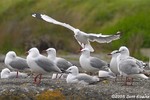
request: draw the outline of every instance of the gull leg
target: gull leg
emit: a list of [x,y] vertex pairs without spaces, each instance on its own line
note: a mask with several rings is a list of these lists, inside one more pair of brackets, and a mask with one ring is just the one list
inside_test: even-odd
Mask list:
[[[126,78],[125,85],[127,85],[132,86],[133,84],[133,78],[127,77]],[[127,83],[130,82],[130,84]]]
[[116,75],[115,82],[117,82],[117,73]]
[[16,78],[18,78],[18,69],[17,71]]
[[126,83],[129,82],[129,78],[127,76],[124,83],[125,86],[129,85]]
[[58,76],[58,73],[56,73],[56,80]]
[[36,77],[35,75],[34,82],[32,83],[37,84],[37,79],[40,74],[39,73]]
[[33,84],[34,83],[36,83],[36,80],[38,76],[39,75],[35,76]]
[[130,84],[132,87],[133,83],[133,78],[130,78],[130,83],[132,84]]
[[123,75],[121,75],[121,81],[123,81]]
[[60,80],[61,78],[63,74],[62,73],[59,77]]
[[39,76],[39,80],[38,84],[40,84],[41,83],[42,75],[41,73]]
[[128,77],[126,77],[125,81],[125,85],[127,85],[128,79]]

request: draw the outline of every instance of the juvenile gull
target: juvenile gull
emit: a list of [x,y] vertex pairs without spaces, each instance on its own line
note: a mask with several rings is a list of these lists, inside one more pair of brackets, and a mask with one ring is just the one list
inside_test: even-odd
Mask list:
[[100,70],[107,70],[108,68],[108,64],[104,61],[96,57],[91,57],[90,54],[90,50],[87,48],[85,48],[81,50],[82,52],[82,53],[79,59],[80,64],[83,69],[84,70],[88,72],[98,72]]
[[127,48],[128,47],[123,46],[121,47],[120,48],[118,52],[121,54],[117,57],[118,69],[120,73],[120,75],[125,76],[126,76],[125,86],[126,84],[127,86],[127,80],[128,82],[130,77],[131,79],[130,81],[131,83],[132,86],[133,79],[134,77],[138,78],[136,77],[147,79],[149,78],[147,76],[142,73],[144,73],[143,64],[144,63],[140,63],[142,62],[134,58],[127,55],[125,54],[129,54],[129,52]]
[[2,68],[1,74],[1,78],[8,78],[9,79],[16,78],[16,74],[18,73],[18,78],[27,78],[29,76],[25,73],[15,72],[16,71],[11,72],[8,68],[4,68],[3,70]]
[[82,31],[79,31],[81,30],[75,28],[68,24],[60,22],[44,14],[40,14],[36,13],[34,14],[32,14],[32,16],[43,20],[47,22],[62,26],[67,28],[73,31],[74,32],[74,36],[75,38],[81,46],[83,48],[89,48],[89,49],[92,53],[94,50],[90,44],[90,41],[93,42],[95,41],[99,43],[108,43],[114,40],[116,40],[120,38],[120,34],[119,30],[116,34],[112,35],[105,35],[92,33],[88,34]]
[[99,81],[99,78],[96,76],[91,76],[84,73],[79,73],[79,71],[77,67],[76,66],[72,66],[65,71],[68,73],[69,73],[66,79],[67,83],[75,83],[86,84],[90,84],[95,83]]
[[[63,58],[59,57],[56,56],[56,49],[52,48],[48,48],[46,51],[48,55],[48,58],[56,64],[62,72],[63,72],[68,69],[68,68],[72,66],[72,64],[70,62]],[[58,79],[60,76],[60,79],[63,75],[64,74],[59,75],[61,74],[56,74],[56,76],[54,73],[53,77],[53,79],[55,75],[56,77],[56,79],[58,75]]]
[[[29,69],[29,67],[27,63],[26,59],[19,57],[18,57],[14,51],[9,51],[6,55],[4,62],[7,66],[8,68],[14,70],[14,69],[18,71],[17,72],[19,71],[17,70],[22,70]],[[18,77],[18,72],[17,74],[16,72],[16,77]]]
[[41,82],[41,78],[42,74],[47,74],[51,72],[56,72],[60,73],[61,71],[53,62],[46,57],[40,54],[38,49],[34,47],[35,48],[31,48],[28,52],[29,53],[27,57],[27,62],[29,66],[30,67],[32,72],[37,74],[38,75],[34,78],[34,82],[37,83],[37,78],[39,75],[39,80],[38,84],[39,83]]

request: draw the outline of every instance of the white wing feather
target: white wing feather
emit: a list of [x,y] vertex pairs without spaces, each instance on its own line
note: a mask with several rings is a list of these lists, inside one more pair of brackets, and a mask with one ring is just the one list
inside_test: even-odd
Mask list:
[[68,24],[60,22],[44,14],[34,14],[31,16],[35,17],[40,18],[50,23],[51,23],[65,27],[73,31],[75,30],[75,28]]
[[120,39],[120,32],[116,32],[118,33],[113,35],[109,35],[95,34],[87,34],[88,36],[89,41],[95,42],[93,41],[95,41],[99,43],[108,43],[114,40]]

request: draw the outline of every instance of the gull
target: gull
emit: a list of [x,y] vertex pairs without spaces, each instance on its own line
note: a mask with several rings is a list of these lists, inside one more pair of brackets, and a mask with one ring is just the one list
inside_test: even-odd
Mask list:
[[104,61],[96,57],[91,57],[90,54],[90,50],[87,48],[85,48],[81,50],[82,53],[79,59],[80,64],[83,69],[84,70],[88,72],[98,72],[100,70],[107,70],[108,68],[108,64]]
[[68,73],[69,73],[66,79],[67,83],[78,83],[87,85],[88,84],[92,84],[100,81],[100,79],[96,76],[91,76],[87,74],[83,73],[79,73],[78,67],[74,66],[69,67],[66,71]]
[[89,49],[92,53],[94,50],[90,44],[90,42],[94,42],[95,41],[99,43],[109,43],[114,40],[120,39],[120,34],[122,33],[118,31],[116,34],[112,35],[106,35],[91,33],[88,34],[84,32],[79,30],[80,29],[75,28],[68,24],[60,22],[44,14],[35,13],[33,14],[32,15],[32,16],[43,20],[50,23],[62,26],[69,29],[74,32],[74,36],[77,41],[81,46],[83,48],[89,48]]
[[[131,81],[131,86],[133,81],[134,76],[136,78],[141,78],[148,79],[148,78],[147,76],[142,73],[144,73],[143,64],[141,63],[142,62],[132,57],[128,56],[129,55],[129,50],[126,48],[128,47],[122,46],[120,47],[118,52],[121,54],[117,57],[118,69],[120,73],[121,74],[119,75],[126,76],[125,86],[126,84],[127,86],[127,81],[129,81],[129,77],[131,78],[130,83]],[[126,55],[127,53],[128,55]]]
[[16,79],[18,76],[18,70],[22,70],[29,69],[29,67],[27,63],[26,59],[19,57],[18,57],[14,51],[9,51],[6,55],[4,62],[6,66],[7,65],[8,68],[14,70],[14,69],[17,70]]
[[[51,72],[56,72],[61,73],[61,70],[50,60],[46,57],[40,54],[38,49],[34,47],[32,48],[28,51],[27,62],[27,63],[31,69],[32,72],[37,74],[38,75],[34,78],[34,82],[38,84],[41,82],[42,73],[43,74],[47,74]],[[37,78],[39,77],[39,82],[37,82]]]
[[55,63],[56,63],[56,64],[60,69],[62,72],[66,70],[67,69],[73,65],[70,63],[70,62],[63,58],[59,57],[56,56],[56,49],[52,48],[48,48],[46,51],[48,55],[48,58]]
[[9,79],[16,78],[16,74],[18,73],[18,78],[27,78],[29,76],[25,73],[15,72],[16,71],[11,72],[8,68],[4,68],[3,70],[2,68],[1,74],[1,78],[8,78]]
[[110,69],[116,76],[120,74],[118,70],[117,63],[117,59],[118,55],[120,55],[118,52],[118,50],[115,50],[113,51],[109,54],[107,54],[112,56],[110,63]]
[[120,56],[120,60],[123,59],[127,58],[128,59],[132,59],[133,60],[143,68],[148,65],[142,61],[130,56],[130,54],[129,50],[126,46],[122,46],[118,49],[123,52],[121,53],[122,54],[118,56]]
[[[63,58],[59,57],[56,56],[56,49],[54,48],[48,48],[46,51],[48,55],[47,58],[48,56],[48,60],[49,59],[55,63],[59,68],[62,72],[63,72],[68,69],[68,68],[72,66],[72,64],[70,62]],[[57,79],[57,74],[56,77]],[[61,77],[60,75],[59,77]]]
[[116,78],[115,74],[108,68],[108,71],[106,71],[100,70],[98,73],[98,77],[100,78],[104,77],[102,78],[108,78],[106,77],[111,78]]

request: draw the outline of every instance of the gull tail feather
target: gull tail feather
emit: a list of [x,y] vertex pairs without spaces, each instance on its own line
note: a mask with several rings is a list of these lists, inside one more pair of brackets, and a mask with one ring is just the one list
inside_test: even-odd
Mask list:
[[148,77],[147,76],[143,74],[141,74],[137,75],[141,78],[148,79],[150,78]]

